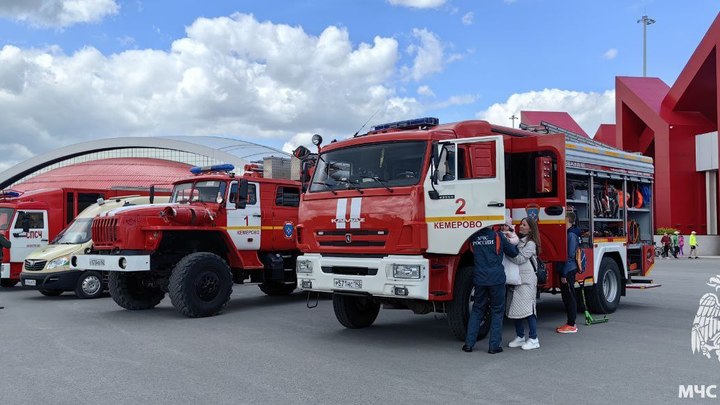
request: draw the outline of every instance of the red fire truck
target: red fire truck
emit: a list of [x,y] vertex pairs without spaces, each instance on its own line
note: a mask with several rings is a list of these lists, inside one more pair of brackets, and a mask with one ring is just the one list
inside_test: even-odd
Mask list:
[[30,253],[39,248],[45,246],[81,212],[89,206],[97,202],[100,197],[106,199],[122,195],[127,195],[129,190],[136,194],[148,195],[149,189],[115,187],[106,189],[60,188],[48,189],[42,189],[24,192],[20,191],[6,190],[0,192],[0,231],[11,241],[12,247],[4,251],[0,283],[1,287],[12,287],[19,282],[24,260]]
[[[437,119],[427,118],[376,126],[370,133],[322,146],[308,191],[303,195],[297,232],[298,246],[304,254],[297,259],[298,284],[305,291],[333,293],[333,307],[338,321],[347,328],[367,327],[375,321],[380,309],[409,309],[418,314],[445,313],[454,336],[464,340],[473,293],[472,279],[473,261],[467,240],[481,228],[502,224],[510,211],[516,224],[525,216],[537,218],[542,238],[542,258],[550,274],[542,291],[558,291],[557,263],[567,260],[566,214],[570,209],[578,215],[589,268],[582,277],[592,311],[613,313],[626,289],[637,285],[637,276],[648,275],[654,263],[651,206],[649,193],[641,204],[626,197],[651,190],[653,178],[653,159],[613,149],[574,134],[542,134],[492,125],[484,121],[468,121],[439,125]],[[489,326],[486,321],[480,334],[485,334]],[[655,286],[646,279],[643,287]]]
[[169,205],[138,206],[110,211],[95,218],[92,225],[93,251],[86,255],[72,256],[71,265],[82,269],[109,271],[109,290],[116,303],[129,310],[153,309],[168,292],[172,302],[178,311],[189,317],[206,317],[219,313],[229,301],[233,283],[256,282],[266,295],[289,295],[296,287],[295,260],[299,253],[294,242],[300,196],[300,184],[296,181],[263,177],[257,165],[245,167],[251,172],[237,178],[232,172],[233,165],[217,165],[209,167],[191,169],[195,176],[175,183]]

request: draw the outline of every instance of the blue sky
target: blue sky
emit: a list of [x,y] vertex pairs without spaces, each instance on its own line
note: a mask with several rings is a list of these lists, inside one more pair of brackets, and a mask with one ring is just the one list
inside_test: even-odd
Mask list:
[[642,75],[642,25],[635,22],[645,13],[658,22],[648,27],[648,75],[658,77],[671,85],[720,10],[714,1],[688,1],[412,0],[256,1],[28,0],[3,0],[0,4],[0,123],[1,169],[55,147],[98,137],[225,134],[284,148],[307,142],[313,132],[335,137],[352,133],[377,110],[374,122],[429,115],[438,116],[442,122],[479,118],[510,126],[508,116],[523,109],[569,111],[589,134],[594,134],[598,124],[614,120],[614,77]]

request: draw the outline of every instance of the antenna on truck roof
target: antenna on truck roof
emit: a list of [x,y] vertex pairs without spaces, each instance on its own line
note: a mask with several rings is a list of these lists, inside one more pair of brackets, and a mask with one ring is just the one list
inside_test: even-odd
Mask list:
[[353,137],[357,137],[359,133],[380,110],[380,106],[368,119],[353,136]]

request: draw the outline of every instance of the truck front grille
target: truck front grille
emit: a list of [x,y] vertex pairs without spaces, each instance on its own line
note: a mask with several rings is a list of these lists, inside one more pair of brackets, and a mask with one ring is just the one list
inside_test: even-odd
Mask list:
[[24,269],[28,271],[39,271],[43,270],[47,262],[46,260],[29,260],[29,259],[24,261]]
[[334,229],[332,230],[321,230],[316,232],[316,236],[319,246],[338,247],[385,247],[389,232],[385,229]]
[[93,219],[92,230],[92,237],[94,245],[108,245],[117,241],[117,218],[113,217],[104,217],[100,218]]

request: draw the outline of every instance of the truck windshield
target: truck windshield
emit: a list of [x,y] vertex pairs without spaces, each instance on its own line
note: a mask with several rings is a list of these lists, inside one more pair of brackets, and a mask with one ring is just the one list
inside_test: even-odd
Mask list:
[[10,208],[0,208],[0,230],[7,230],[12,219],[14,213],[14,209]]
[[427,144],[422,141],[410,141],[406,142],[379,143],[335,150],[322,154],[318,160],[312,183],[309,192],[319,192],[331,190],[360,189],[414,185],[418,183],[423,174],[423,165]]
[[91,227],[93,218],[77,218],[72,221],[70,225],[61,232],[50,244],[81,244],[87,242],[91,239]]
[[226,183],[221,181],[200,181],[195,183],[185,183],[179,184],[174,187],[172,196],[171,203],[181,203],[179,204],[194,202],[215,202],[219,203],[222,199],[225,193]]

